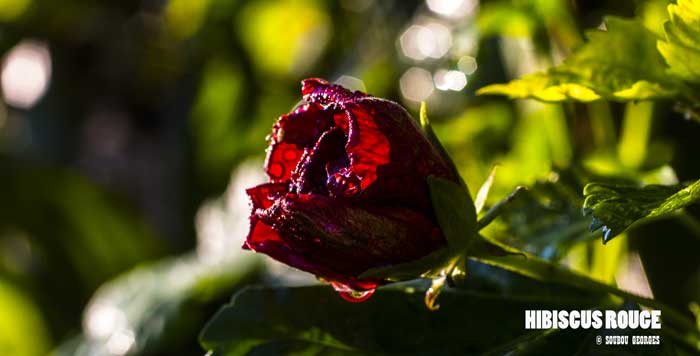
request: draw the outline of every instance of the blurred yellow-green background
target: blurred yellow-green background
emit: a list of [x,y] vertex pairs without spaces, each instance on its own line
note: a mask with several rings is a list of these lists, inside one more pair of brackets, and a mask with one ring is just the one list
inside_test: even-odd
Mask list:
[[[474,95],[476,90],[488,84],[504,82],[559,63],[584,41],[583,30],[604,26],[603,15],[639,18],[654,33],[661,33],[668,2],[659,0],[405,0],[120,0],[0,0],[0,356],[68,355],[202,355],[196,336],[205,321],[238,287],[251,283],[303,283],[309,280],[239,249],[246,232],[247,204],[241,189],[262,181],[261,164],[268,132],[275,118],[300,102],[300,79],[316,76],[398,102],[415,114],[423,100],[436,130],[474,194],[494,164],[500,164],[491,198],[498,201],[517,185],[546,186],[566,180],[568,188],[532,196],[538,215],[512,215],[511,221],[539,221],[541,226],[500,224],[487,231],[524,248],[609,283],[625,283],[620,273],[638,278],[627,285],[683,308],[700,297],[700,262],[694,255],[699,247],[697,222],[672,220],[620,237],[603,248],[580,212],[582,184],[594,174],[641,178],[644,182],[670,184],[700,177],[697,142],[700,126],[681,117],[665,102],[553,104]],[[674,243],[660,243],[660,234]]]

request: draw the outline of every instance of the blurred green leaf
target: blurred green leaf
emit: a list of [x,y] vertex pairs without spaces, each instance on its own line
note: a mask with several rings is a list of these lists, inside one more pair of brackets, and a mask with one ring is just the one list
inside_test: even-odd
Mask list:
[[168,2],[164,12],[165,16],[165,20],[168,30],[178,38],[183,39],[192,36],[200,27],[206,17],[210,0],[174,0]]
[[485,2],[480,9],[477,21],[478,27],[483,36],[498,35],[517,37],[525,37],[530,36],[534,33],[540,24],[539,19],[533,8],[524,7],[509,1],[504,1],[500,2]]
[[328,15],[317,1],[286,0],[274,2],[256,0],[247,3],[235,20],[235,25],[242,37],[243,43],[260,70],[275,75],[299,74],[305,72],[318,58],[323,52],[330,37],[331,23]]
[[127,340],[124,348],[132,355],[181,354],[204,322],[207,315],[206,303],[217,300],[223,294],[228,294],[242,282],[252,277],[258,266],[253,255],[224,263],[212,264],[200,262],[195,254],[164,260],[154,264],[139,267],[103,285],[92,298],[86,309],[84,317],[84,333],[55,350],[53,356],[83,356],[114,355],[115,339]]
[[243,79],[238,67],[220,58],[209,60],[202,74],[200,89],[192,109],[191,118],[192,133],[194,140],[197,168],[202,178],[228,176],[231,165],[235,160],[237,154],[245,150],[247,141],[241,138],[237,139],[231,138],[245,134],[247,122],[240,116],[241,111],[236,111],[241,101],[243,86]]
[[[45,262],[54,262],[62,268],[70,267],[74,268],[82,282],[92,288],[106,279],[156,254],[159,246],[151,230],[132,208],[117,197],[106,192],[85,178],[71,171],[35,165],[27,162],[0,157],[0,163],[4,168],[0,173],[0,194],[3,198],[3,203],[0,207],[0,226],[20,229],[28,234],[41,253],[51,254],[52,258]],[[57,266],[41,266],[50,270]],[[54,258],[65,258],[55,262]]]
[[593,220],[589,228],[593,231],[601,228],[604,234],[603,239],[604,244],[622,232],[635,222],[643,219],[664,216],[700,200],[700,180],[684,188],[676,186],[650,185],[640,187],[598,183],[591,183],[585,186],[584,190],[585,200],[583,207],[584,213],[593,215]]
[[[296,288],[251,288],[237,294],[230,304],[221,309],[203,330],[200,340],[204,347],[215,354],[229,356],[240,355],[319,354],[315,350],[330,351],[334,354],[391,355],[453,355],[474,354],[486,351],[500,344],[504,344],[524,334],[523,321],[524,309],[567,308],[591,308],[606,305],[605,299],[583,295],[578,298],[552,298],[544,289],[525,296],[488,294],[452,289],[444,290],[440,298],[441,310],[432,312],[425,308],[423,298],[424,286],[394,286],[379,289],[372,298],[362,303],[347,303],[326,286]],[[296,344],[296,350],[270,347],[283,342]],[[569,345],[560,343],[558,351],[570,350]]]
[[532,74],[506,84],[497,84],[484,87],[477,92],[481,95],[507,95],[511,98],[534,98],[542,101],[551,102],[570,100],[589,102],[603,98],[620,101],[653,99],[670,97],[676,95],[679,84],[667,76],[663,59],[656,49],[656,36],[637,21],[608,16],[606,20],[607,31],[593,30],[587,32],[587,42],[578,49],[560,65],[550,68],[547,72]]
[[670,18],[664,25],[666,41],[659,40],[657,44],[659,51],[669,66],[669,73],[687,82],[696,83],[700,83],[700,1],[694,0],[678,0],[677,4],[670,4],[668,7]]
[[42,356],[47,352],[50,341],[48,331],[40,312],[27,296],[22,293],[6,280],[0,279],[0,355],[17,356]]
[[8,22],[13,20],[24,13],[27,8],[31,5],[32,1],[30,0],[0,0],[0,22]]

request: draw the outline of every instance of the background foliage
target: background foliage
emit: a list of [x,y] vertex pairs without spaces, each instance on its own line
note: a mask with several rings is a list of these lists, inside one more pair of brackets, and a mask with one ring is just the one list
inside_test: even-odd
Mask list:
[[[260,168],[269,128],[277,116],[290,110],[300,99],[300,79],[314,75],[402,103],[416,116],[421,101],[426,101],[434,131],[446,147],[475,196],[494,165],[499,165],[485,206],[490,207],[520,184],[530,188],[481,234],[606,284],[656,299],[692,321],[700,308],[700,231],[697,181],[700,175],[697,139],[700,135],[698,87],[700,83],[700,3],[696,1],[635,0],[631,1],[501,0],[336,0],[172,0],[166,1],[0,0],[0,355],[200,355],[211,349],[221,354],[411,354],[518,353],[549,354],[574,349],[596,354],[591,334],[563,331],[525,333],[522,327],[523,308],[639,308],[635,301],[542,278],[536,281],[478,261],[468,261],[466,279],[440,296],[441,311],[429,312],[423,305],[421,281],[379,290],[367,303],[349,305],[309,277],[239,249],[246,232],[248,208],[242,189],[264,179]],[[668,340],[661,348],[614,350],[634,354],[646,352],[691,353],[694,344]],[[225,304],[242,287],[233,304]]]

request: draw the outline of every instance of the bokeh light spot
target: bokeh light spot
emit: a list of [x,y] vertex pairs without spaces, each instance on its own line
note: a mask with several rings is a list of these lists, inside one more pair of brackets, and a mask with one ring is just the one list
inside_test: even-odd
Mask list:
[[434,79],[435,85],[437,89],[444,91],[450,90],[455,91],[460,91],[465,87],[467,83],[467,79],[465,74],[459,71],[451,70],[446,70],[442,69],[435,72]]
[[35,105],[38,100],[43,96],[48,86],[51,75],[51,60],[49,51],[46,44],[34,41],[26,40],[21,42],[12,49],[3,60],[0,76],[0,81],[5,102],[9,105],[19,108],[28,109]]
[[477,69],[477,62],[475,58],[471,56],[464,56],[459,59],[459,60],[457,64],[458,67],[464,74],[469,75],[473,74]]
[[407,57],[416,60],[423,60],[427,58],[437,59],[443,57],[449,50],[452,44],[451,30],[444,25],[436,22],[431,22],[424,25],[412,25],[402,34],[399,40],[403,54]]
[[400,87],[403,97],[410,101],[419,102],[428,98],[434,90],[433,81],[430,72],[424,69],[416,67],[412,67],[403,74],[400,79]]
[[476,0],[426,0],[426,3],[429,9],[435,13],[446,17],[455,18],[462,17],[473,14],[474,11],[478,3]]

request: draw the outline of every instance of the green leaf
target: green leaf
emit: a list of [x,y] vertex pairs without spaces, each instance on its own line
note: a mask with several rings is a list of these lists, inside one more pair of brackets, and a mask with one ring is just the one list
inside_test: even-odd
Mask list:
[[[84,333],[62,345],[54,351],[53,356],[108,356],[114,354],[110,349],[110,340],[119,336],[132,337],[133,344],[128,345],[130,355],[176,354],[186,354],[182,348],[187,346],[193,335],[197,333],[206,320],[207,304],[232,292],[238,284],[251,277],[257,270],[257,258],[241,256],[236,259],[214,264],[201,262],[194,253],[174,258],[170,258],[134,269],[103,285],[92,298],[85,311]],[[111,324],[101,325],[105,318],[115,318]]]
[[[604,299],[585,293],[566,298],[554,298],[547,288],[535,289],[529,295],[513,295],[489,294],[453,289],[444,290],[440,298],[441,309],[432,313],[423,304],[424,286],[397,286],[380,288],[373,297],[362,303],[349,303],[338,297],[332,289],[324,286],[293,288],[250,288],[236,295],[231,303],[220,310],[210,321],[200,336],[201,345],[218,356],[291,354],[290,350],[271,346],[286,342],[295,345],[295,354],[317,354],[307,350],[333,351],[330,354],[393,355],[459,355],[480,353],[524,335],[523,314],[525,309],[576,308],[600,307],[606,303]],[[560,351],[568,350],[567,344],[557,343]]]
[[44,355],[48,350],[50,343],[50,336],[48,327],[40,310],[31,299],[16,286],[4,278],[0,278],[0,355],[27,356]]
[[442,144],[433,130],[427,115],[427,106],[425,102],[422,102],[420,109],[420,123],[422,128],[428,139],[437,150],[440,155],[443,159],[449,166],[454,174],[457,176],[469,196],[469,191],[468,187],[459,174],[459,172],[454,162]]
[[509,203],[495,222],[482,230],[484,234],[491,236],[509,245],[523,250],[548,260],[557,260],[566,255],[569,249],[576,243],[593,239],[597,235],[588,231],[589,219],[581,215],[581,206],[583,202],[582,190],[583,186],[574,172],[569,169],[550,174],[550,180],[539,180],[532,185]]
[[677,4],[670,4],[668,8],[670,20],[664,24],[664,28],[666,37],[666,41],[659,40],[657,44],[659,51],[670,68],[667,72],[685,81],[693,83],[700,83],[700,1],[696,0],[678,0]]
[[482,211],[485,205],[490,191],[494,181],[496,171],[498,166],[496,165],[492,167],[492,168],[486,180],[482,185],[478,191],[476,197],[475,203],[474,203],[477,216]]
[[603,242],[609,241],[634,223],[641,220],[666,215],[700,200],[700,179],[698,181],[684,188],[677,186],[649,185],[641,187],[596,183],[589,183],[584,189],[585,201],[583,206],[584,214],[592,214],[593,220],[590,227],[592,231],[602,228],[604,233]]
[[615,17],[608,17],[606,21],[607,31],[593,30],[587,32],[587,42],[578,49],[560,65],[550,68],[546,73],[535,73],[505,84],[497,84],[484,87],[477,92],[481,95],[506,95],[512,98],[532,98],[547,102],[556,102],[568,100],[587,102],[603,99],[622,101],[653,99],[671,97],[677,94],[677,83],[668,77],[663,59],[656,49],[657,37],[639,22]]
[[476,229],[477,220],[475,207],[470,195],[463,187],[449,180],[442,178],[430,176],[427,180],[434,209],[437,219],[442,231],[446,238],[449,246],[459,246],[463,247],[467,246],[468,242],[474,238]]

